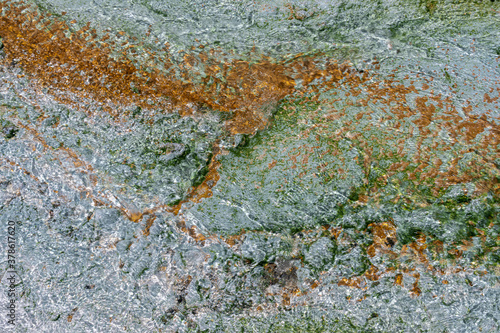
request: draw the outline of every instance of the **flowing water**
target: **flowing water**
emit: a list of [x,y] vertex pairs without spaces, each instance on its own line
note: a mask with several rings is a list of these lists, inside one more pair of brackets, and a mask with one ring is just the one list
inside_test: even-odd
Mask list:
[[[1,227],[1,331],[25,332],[498,332],[500,328],[500,2],[463,0],[268,1],[36,0],[0,2],[0,215]],[[7,318],[13,298],[16,306],[15,326]],[[8,279],[15,268],[14,286]]]

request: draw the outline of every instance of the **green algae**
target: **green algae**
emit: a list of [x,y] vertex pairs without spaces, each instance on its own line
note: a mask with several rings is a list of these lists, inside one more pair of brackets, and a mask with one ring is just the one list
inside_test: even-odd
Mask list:
[[[105,271],[93,271],[92,275],[99,277],[106,273],[111,282],[122,287],[125,280],[133,286],[126,292],[117,288],[109,304],[115,306],[117,299],[131,311],[114,320],[124,327],[134,321],[138,325],[125,330],[139,331],[145,327],[139,318],[155,316],[148,324],[179,331],[344,332],[403,331],[411,327],[421,331],[452,330],[458,325],[477,328],[479,319],[470,317],[452,324],[435,319],[429,324],[433,317],[449,317],[460,309],[448,307],[464,303],[473,314],[482,311],[481,305],[495,303],[495,295],[474,304],[469,298],[480,299],[486,278],[479,279],[483,265],[491,272],[498,271],[499,257],[498,198],[489,193],[474,197],[472,184],[433,191],[434,178],[426,179],[417,172],[415,180],[407,178],[418,166],[410,164],[404,171],[394,173],[385,181],[380,180],[395,163],[411,162],[409,158],[383,156],[382,151],[397,152],[397,142],[380,129],[369,131],[363,116],[356,129],[366,141],[373,135],[384,139],[370,147],[378,150],[368,168],[362,161],[367,151],[358,137],[330,138],[329,134],[343,128],[345,121],[321,121],[322,112],[310,117],[323,105],[299,100],[281,102],[270,129],[248,137],[237,147],[229,143],[229,154],[219,156],[221,181],[213,188],[214,195],[195,206],[185,208],[185,215],[206,235],[214,231],[226,237],[247,229],[245,239],[233,249],[213,246],[209,241],[197,246],[212,255],[209,261],[211,271],[205,277],[215,281],[219,275],[227,286],[214,288],[209,298],[207,285],[197,276],[209,268],[191,265],[197,256],[187,250],[195,241],[176,230],[169,239],[161,238],[159,230],[176,221],[174,217],[156,220],[150,238],[142,237],[145,221],[135,224],[120,219],[120,213],[99,215],[99,208],[89,223],[70,228],[63,227],[67,219],[56,207],[56,221],[45,221],[43,206],[36,221],[37,229],[49,224],[58,236],[88,243],[104,241],[105,227],[124,225],[134,236],[118,236],[123,239],[116,246],[123,268],[111,267],[118,272],[117,278]],[[110,127],[97,130],[82,124],[72,124],[79,132],[76,140],[62,127],[66,121],[62,115],[56,122],[49,120],[43,136],[57,135],[56,147],[63,142],[84,156],[100,157],[95,167],[102,176],[111,175],[114,184],[123,182],[135,189],[127,194],[136,201],[143,199],[142,207],[150,207],[152,197],[166,184],[161,181],[175,173],[181,176],[178,195],[164,200],[168,205],[180,202],[188,188],[203,181],[208,161],[212,158],[210,144],[222,136],[224,141],[230,142],[218,125],[207,135],[197,133],[207,131],[196,121],[191,119],[169,133],[176,124],[166,119],[152,125],[142,111],[137,110],[125,127],[130,130],[130,137]],[[392,220],[397,228],[397,241],[392,250],[397,251],[425,235],[429,251],[424,252],[443,269],[451,267],[477,267],[475,274],[450,283],[450,289],[441,288],[441,281],[435,276],[423,276],[422,297],[409,298],[409,287],[395,286],[393,274],[371,283],[367,293],[336,285],[340,279],[354,276],[362,278],[372,265],[379,265],[381,259],[388,268],[418,267],[419,263],[404,259],[371,258],[366,251],[374,243],[371,225]],[[422,49],[427,57],[438,57],[442,55],[422,31],[440,38],[462,32],[473,35],[482,28],[458,22],[475,18],[458,11],[456,17],[439,13],[454,13],[448,6],[430,1],[420,1],[417,9],[429,17],[389,21],[391,38],[403,43],[411,42],[415,49]],[[346,1],[339,11],[340,16],[363,7],[366,12],[350,16],[334,26],[324,26],[320,37],[347,44],[345,58],[353,60],[368,48],[356,28],[373,19],[368,14],[373,13],[379,26],[395,12],[384,14],[384,8],[373,11],[368,2],[350,5]],[[322,279],[321,292],[299,300],[311,304],[304,312],[290,309],[297,304],[285,305],[279,295],[266,298],[262,296],[268,288],[302,282],[310,279]],[[179,279],[185,274],[193,274],[192,284],[175,295],[170,289],[154,289],[157,280],[169,275]],[[43,265],[56,272],[53,255],[37,252],[46,241],[37,239],[34,258],[44,258]],[[466,9],[476,6],[489,16],[490,3],[470,2],[453,2],[455,8]],[[165,162],[161,158],[176,150],[167,144],[185,144],[184,153]],[[461,83],[449,70],[437,79],[447,83]],[[295,272],[285,276],[278,268],[285,262],[295,265]],[[68,325],[61,311],[49,310],[48,316]],[[308,138],[301,134],[317,124],[329,126],[324,132],[312,130]],[[101,135],[99,145],[90,140],[93,135],[107,131],[116,135]],[[77,304],[90,314],[101,313],[101,309]],[[339,227],[342,231],[337,240],[326,227]],[[483,43],[493,56],[497,41]],[[444,294],[439,307],[434,304],[433,293]],[[152,258],[152,251],[167,269],[167,275]],[[457,289],[466,291],[455,300],[447,300]],[[316,24],[323,11],[302,23]],[[119,259],[105,257],[104,266],[114,265]],[[110,318],[104,315],[95,320],[105,326]],[[173,278],[163,283],[173,289],[178,282]],[[108,285],[101,289],[108,295],[112,294],[114,286]],[[47,280],[26,279],[27,285],[35,281],[46,286]],[[353,119],[360,109],[346,109]],[[178,250],[176,261],[169,261],[169,254]],[[79,193],[66,191],[64,196],[79,197]],[[348,179],[342,178],[338,168],[343,168]],[[80,237],[89,226],[89,238]],[[272,305],[259,311],[258,304]],[[327,149],[340,152],[334,158]],[[432,242],[444,242],[442,250]],[[401,45],[394,45],[394,53],[397,49],[406,50]],[[66,249],[74,244],[69,242],[60,246]],[[166,295],[167,300],[149,296]],[[436,28],[424,22],[438,22]],[[301,22],[295,14],[293,25]],[[132,298],[119,298],[130,292]],[[98,294],[105,303],[108,296]],[[81,302],[95,303],[95,298]],[[400,131],[408,131],[406,123]],[[337,56],[336,49],[328,54]],[[99,151],[88,155],[87,150]],[[343,23],[346,29],[337,29]],[[59,128],[51,128],[59,122]]]

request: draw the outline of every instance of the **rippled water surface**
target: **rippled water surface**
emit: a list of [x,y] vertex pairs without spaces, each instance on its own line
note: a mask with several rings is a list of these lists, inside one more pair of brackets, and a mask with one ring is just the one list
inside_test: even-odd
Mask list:
[[[500,6],[498,1],[304,1],[36,0],[0,2],[0,193],[2,305],[16,300],[15,326],[8,322],[6,305],[0,309],[0,331],[39,332],[500,332]],[[9,295],[9,229],[15,223],[16,297]]]

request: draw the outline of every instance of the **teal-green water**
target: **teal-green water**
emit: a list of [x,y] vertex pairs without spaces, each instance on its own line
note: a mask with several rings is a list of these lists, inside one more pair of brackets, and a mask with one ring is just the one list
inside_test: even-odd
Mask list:
[[[219,46],[230,58],[257,62],[260,54],[288,64],[299,55],[312,57],[319,68],[331,60],[348,63],[354,70],[370,72],[372,79],[358,86],[346,79],[335,86],[325,86],[321,78],[309,85],[320,88],[316,102],[302,99],[299,78],[296,92],[272,104],[270,125],[254,135],[230,135],[224,124],[228,114],[207,108],[190,117],[163,110],[145,111],[133,105],[120,106],[131,112],[117,121],[91,100],[80,100],[74,105],[64,105],[14,63],[1,65],[0,83],[0,219],[6,236],[8,220],[17,221],[18,280],[18,322],[10,328],[2,312],[0,327],[21,332],[497,332],[500,328],[500,237],[498,185],[498,145],[483,144],[488,135],[498,135],[499,104],[497,99],[500,74],[500,4],[492,1],[112,1],[53,1],[34,1],[41,11],[61,15],[68,22],[75,19],[72,30],[89,22],[99,35],[121,31],[144,42],[143,50],[159,50],[158,44],[170,43],[170,60],[181,65],[181,51],[202,44],[208,49]],[[418,98],[429,97],[428,104],[436,105],[436,115],[428,125],[419,127],[420,113],[398,118],[399,110],[372,96],[370,84],[390,79],[405,87],[414,86],[401,105],[419,111]],[[191,187],[204,181],[215,143],[224,151],[217,157],[219,180],[211,189],[212,195],[197,202],[185,202],[178,215],[156,207],[175,204],[186,198]],[[436,179],[423,176],[438,158],[443,173],[454,165],[466,175],[477,163],[486,166],[471,179],[438,189]],[[467,142],[467,127],[458,130],[456,137],[444,124],[451,109],[463,121],[484,115],[490,126]],[[431,162],[415,180],[408,175],[420,166],[415,160],[423,151]],[[5,279],[6,265],[2,265],[2,304],[7,302]],[[381,224],[396,233],[383,239],[377,233]],[[409,162],[407,169],[390,170],[395,163]],[[130,218],[130,212],[146,212],[137,222]],[[440,94],[446,105],[429,99]],[[379,271],[376,279],[369,275],[373,266]],[[7,253],[7,242],[1,242],[2,253]],[[371,161],[363,161],[371,148]],[[371,97],[366,106],[358,100]],[[141,64],[140,54],[132,60]],[[118,56],[120,44],[112,51]]]

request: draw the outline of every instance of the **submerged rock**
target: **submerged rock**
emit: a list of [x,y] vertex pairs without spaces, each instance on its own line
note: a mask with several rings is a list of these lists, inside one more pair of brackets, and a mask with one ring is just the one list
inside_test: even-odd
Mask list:
[[20,8],[17,1],[1,1],[0,29],[7,59],[0,67],[0,219],[16,225],[16,270],[23,283],[16,284],[20,330],[77,332],[101,330],[200,332],[407,331],[498,331],[499,271],[498,73],[498,37],[490,31],[500,30],[497,4],[488,1],[452,3],[393,1],[331,2],[221,1],[35,1],[38,7]]

